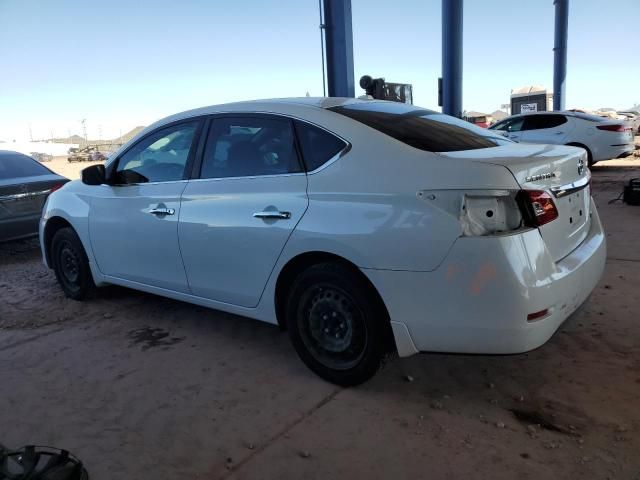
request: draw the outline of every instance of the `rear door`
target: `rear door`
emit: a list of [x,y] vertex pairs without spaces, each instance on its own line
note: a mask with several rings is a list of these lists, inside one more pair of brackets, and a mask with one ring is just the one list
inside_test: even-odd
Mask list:
[[179,226],[180,245],[191,292],[195,295],[217,301],[245,307],[256,307],[273,268],[290,235],[307,208],[307,180],[301,161],[291,119],[275,115],[254,115],[215,116],[210,126],[198,178],[190,181],[183,194]]
[[559,114],[537,114],[527,116],[522,129],[520,141],[528,143],[557,144],[565,144],[569,134],[573,128],[573,123],[569,121],[565,115]]

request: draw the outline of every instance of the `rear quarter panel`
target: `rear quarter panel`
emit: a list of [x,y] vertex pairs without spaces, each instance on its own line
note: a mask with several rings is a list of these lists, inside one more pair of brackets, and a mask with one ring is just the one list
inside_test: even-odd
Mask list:
[[425,190],[497,188],[519,188],[509,170],[501,166],[476,164],[472,161],[447,159],[438,154],[421,151],[349,119],[344,123],[342,116],[332,112],[323,111],[325,117],[318,116],[318,123],[351,142],[352,146],[349,152],[341,158],[308,175],[309,207],[287,244],[283,253],[285,258],[309,251],[326,251],[343,257],[363,268],[421,271],[433,271],[442,261],[461,231],[457,218],[448,213],[429,204],[418,193]]

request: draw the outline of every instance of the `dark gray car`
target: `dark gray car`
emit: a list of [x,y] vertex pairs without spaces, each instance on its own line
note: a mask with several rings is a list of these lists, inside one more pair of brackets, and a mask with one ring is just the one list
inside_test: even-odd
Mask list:
[[52,192],[63,186],[69,180],[53,172],[32,158],[17,152],[0,150],[0,242],[25,238],[37,235],[40,216],[47,196]]

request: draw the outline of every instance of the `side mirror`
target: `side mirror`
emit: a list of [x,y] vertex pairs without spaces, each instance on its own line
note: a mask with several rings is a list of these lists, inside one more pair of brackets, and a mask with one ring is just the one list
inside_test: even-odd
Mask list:
[[83,183],[87,185],[100,185],[106,183],[106,179],[105,168],[103,164],[98,164],[86,168],[81,171],[81,178]]

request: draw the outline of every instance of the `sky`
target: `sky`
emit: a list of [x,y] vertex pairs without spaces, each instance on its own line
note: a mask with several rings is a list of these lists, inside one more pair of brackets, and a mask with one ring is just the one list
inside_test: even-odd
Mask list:
[[[239,100],[323,94],[318,0],[135,0],[0,0],[0,140],[10,141],[82,134],[81,119],[85,119],[89,138],[113,138],[139,125],[147,125],[162,117],[191,108]],[[464,0],[463,109],[490,112],[509,102],[510,89],[526,85],[553,86],[554,0]],[[566,107],[594,109],[604,107],[623,109],[640,102],[640,0],[570,0]],[[437,109],[437,79],[441,74],[441,0],[352,0],[355,80],[366,74],[413,85],[415,105]],[[356,96],[364,93],[356,85]]]

